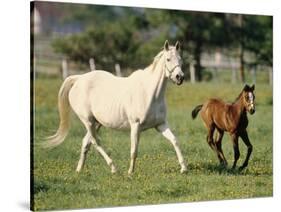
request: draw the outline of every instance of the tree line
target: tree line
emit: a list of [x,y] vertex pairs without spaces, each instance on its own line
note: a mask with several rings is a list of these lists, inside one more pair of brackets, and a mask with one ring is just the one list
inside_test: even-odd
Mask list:
[[[243,82],[244,80],[245,65],[263,65],[272,66],[272,47],[273,43],[272,38],[272,30],[273,20],[271,16],[202,12],[175,10],[152,9],[106,6],[88,5],[76,6],[69,6],[64,10],[69,11],[63,21],[68,22],[74,21],[83,24],[86,29],[82,32],[77,34],[60,37],[53,42],[53,46],[56,52],[62,53],[69,59],[82,63],[88,63],[90,57],[94,57],[96,62],[97,68],[113,71],[114,66],[117,62],[122,67],[133,70],[139,68],[143,68],[152,62],[153,58],[160,50],[166,38],[172,43],[179,40],[182,47],[182,55],[186,68],[190,60],[195,61],[195,74],[198,81],[202,81],[202,72],[203,68],[201,62],[202,53],[208,51],[213,51],[219,48],[227,49],[232,56],[239,58],[240,70],[240,77]],[[248,64],[245,58],[245,53],[251,53],[254,59]]]

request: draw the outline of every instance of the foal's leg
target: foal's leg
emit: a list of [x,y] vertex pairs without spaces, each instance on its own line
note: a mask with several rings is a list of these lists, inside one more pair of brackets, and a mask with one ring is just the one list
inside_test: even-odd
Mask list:
[[250,140],[249,140],[247,131],[246,130],[242,132],[241,131],[240,136],[247,147],[247,155],[245,160],[242,166],[238,168],[240,169],[238,170],[242,170],[246,167],[247,167],[249,159],[251,155],[253,148],[252,144],[250,142]]
[[167,139],[171,142],[176,152],[180,166],[181,166],[181,171],[179,172],[183,173],[187,171],[187,168],[183,157],[177,140],[175,136],[173,134],[169,128],[167,124],[162,124],[164,125],[157,126],[156,129]]
[[223,131],[219,130],[217,130],[218,134],[218,137],[215,142],[217,153],[219,160],[222,165],[227,166],[227,162],[223,153],[222,148],[222,140],[224,133]]
[[233,144],[234,154],[234,162],[232,168],[233,169],[235,169],[236,165],[237,162],[240,156],[240,154],[238,142],[238,136],[236,133],[231,135]]
[[210,125],[208,128],[207,142],[208,144],[211,148],[212,149],[216,152],[217,152],[215,142],[214,144],[213,134],[214,136],[215,127],[214,125]]
[[86,157],[86,156],[91,144],[90,135],[88,132],[87,133],[83,139],[82,144],[80,157],[76,170],[78,172],[80,172],[83,167]]

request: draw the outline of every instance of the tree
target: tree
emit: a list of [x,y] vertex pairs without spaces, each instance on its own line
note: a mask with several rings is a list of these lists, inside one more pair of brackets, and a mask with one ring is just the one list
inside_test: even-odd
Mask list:
[[157,11],[151,14],[150,17],[151,22],[155,25],[159,24],[166,25],[168,24],[173,32],[175,38],[181,41],[184,50],[188,55],[192,55],[195,62],[195,71],[197,80],[202,81],[202,71],[201,60],[202,52],[210,48],[217,46],[221,46],[228,40],[224,33],[224,14],[220,13],[205,13],[189,11],[161,10],[163,11]]
[[195,71],[197,80],[202,81],[202,68],[201,61],[202,53],[211,49],[224,48],[238,52],[237,56],[240,58],[240,70],[242,82],[244,81],[245,53],[250,52],[255,53],[257,63],[261,63],[272,65],[272,17],[232,14],[169,10],[149,9],[117,7],[113,7],[86,5],[73,13],[69,20],[83,20],[88,27],[86,31],[79,34],[61,38],[56,40],[53,45],[56,51],[64,54],[71,59],[77,61],[87,64],[90,57],[94,57],[98,66],[104,69],[112,70],[115,64],[118,63],[123,67],[134,69],[143,67],[151,62],[153,58],[159,51],[165,40],[168,39],[172,42],[179,40],[183,48],[183,58],[185,62],[192,57],[195,62]]
[[128,66],[131,62],[137,60],[135,59],[136,55],[135,52],[136,52],[141,43],[141,38],[140,33],[137,29],[143,25],[137,16],[130,16],[128,17],[119,19],[118,21],[105,23],[101,26],[88,28],[85,32],[79,34],[61,38],[55,40],[53,44],[55,51],[62,53],[72,60],[77,61],[81,63],[88,63],[90,57],[94,57],[96,61],[97,65],[103,69],[112,70],[115,64],[118,63],[122,66]]
[[256,63],[272,66],[273,64],[273,20],[271,16],[246,16],[245,19],[245,27],[244,31],[245,37],[245,48],[249,51],[253,52],[256,56]]
[[246,63],[245,58],[245,52],[249,52],[255,55],[255,64],[263,64],[267,65],[272,66],[272,17],[268,16],[247,15],[235,14],[227,14],[226,19],[227,26],[225,31],[229,38],[231,42],[229,42],[229,48],[238,48],[238,56],[240,64],[240,77],[242,82],[245,82],[245,76],[244,71]]

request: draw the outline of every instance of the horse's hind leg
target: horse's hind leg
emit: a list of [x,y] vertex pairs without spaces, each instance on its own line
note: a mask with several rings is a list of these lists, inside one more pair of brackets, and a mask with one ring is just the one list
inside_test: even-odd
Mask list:
[[[80,171],[85,161],[87,150],[86,152],[84,147],[83,149],[84,144],[84,140],[85,138],[85,144],[89,145],[89,143],[92,143],[95,148],[103,157],[106,161],[109,166],[111,167],[111,171],[112,173],[116,172],[116,169],[114,165],[113,164],[112,160],[98,143],[98,140],[96,132],[96,127],[94,118],[89,119],[85,119],[80,117],[80,119],[84,125],[87,130],[87,134],[84,139],[83,140],[82,148],[81,153],[80,159],[77,168],[77,170]],[[87,143],[86,141],[87,135],[88,137]]]
[[208,129],[207,142],[208,144],[211,148],[212,149],[216,152],[217,152],[215,142],[214,144],[213,134],[214,136],[215,126],[213,125],[211,125],[207,127]]
[[221,164],[225,166],[227,166],[227,162],[223,153],[222,148],[222,140],[224,133],[223,131],[217,129],[218,135],[218,137],[215,142],[217,153],[218,158]]
[[88,132],[83,139],[82,144],[80,157],[76,170],[78,172],[80,172],[83,167],[86,157],[86,156],[91,144],[90,135]]
[[248,148],[247,151],[247,155],[245,160],[242,166],[238,168],[240,169],[238,170],[243,170],[244,168],[248,166],[248,162],[252,152],[253,148],[251,142],[250,144],[250,140],[249,140],[247,131],[245,130],[244,132],[240,133],[240,136],[247,147]]
[[[92,140],[91,141],[94,147],[102,156],[105,160],[108,165],[111,169],[111,172],[114,173],[116,172],[116,167],[114,165],[112,160],[100,145],[99,142],[99,140],[97,136],[97,131],[95,130],[97,130],[95,125],[92,125],[90,129],[91,131],[92,136]],[[101,125],[97,128],[99,129]]]

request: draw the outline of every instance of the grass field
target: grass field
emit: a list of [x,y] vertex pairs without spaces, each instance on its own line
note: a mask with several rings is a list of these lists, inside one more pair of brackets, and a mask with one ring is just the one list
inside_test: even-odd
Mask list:
[[[37,144],[41,142],[43,137],[53,134],[58,127],[57,94],[62,80],[55,79],[36,79],[35,84],[35,119],[34,130],[35,134],[34,147],[34,210],[81,208],[87,208],[117,206],[168,203],[245,198],[273,196],[273,178],[272,157],[273,153],[272,88],[266,84],[256,84],[256,96],[257,110],[255,114],[249,117],[248,133],[254,149],[247,169],[240,173],[220,168],[216,157],[205,141],[206,131],[200,119],[192,120],[190,114],[193,107],[201,103],[209,97],[219,97],[229,101],[234,100],[244,85],[220,84],[206,84],[202,83],[194,84],[185,83],[181,86],[169,85],[166,93],[168,109],[168,119],[172,130],[178,138],[183,154],[189,165],[187,174],[180,174],[180,168],[173,147],[153,129],[143,132],[141,137],[135,173],[129,177],[127,171],[129,166],[130,148],[129,133],[116,131],[102,128],[100,134],[102,145],[112,158],[118,169],[118,173],[112,175],[109,168],[101,156],[91,147],[85,166],[81,173],[77,174],[75,170],[79,158],[81,142],[86,130],[73,114],[71,130],[65,142],[56,148],[51,150],[41,149]],[[223,149],[230,166],[233,161],[232,145],[229,136],[225,134],[223,142]],[[238,165],[245,159],[246,147],[240,141],[240,149],[241,155]]]

